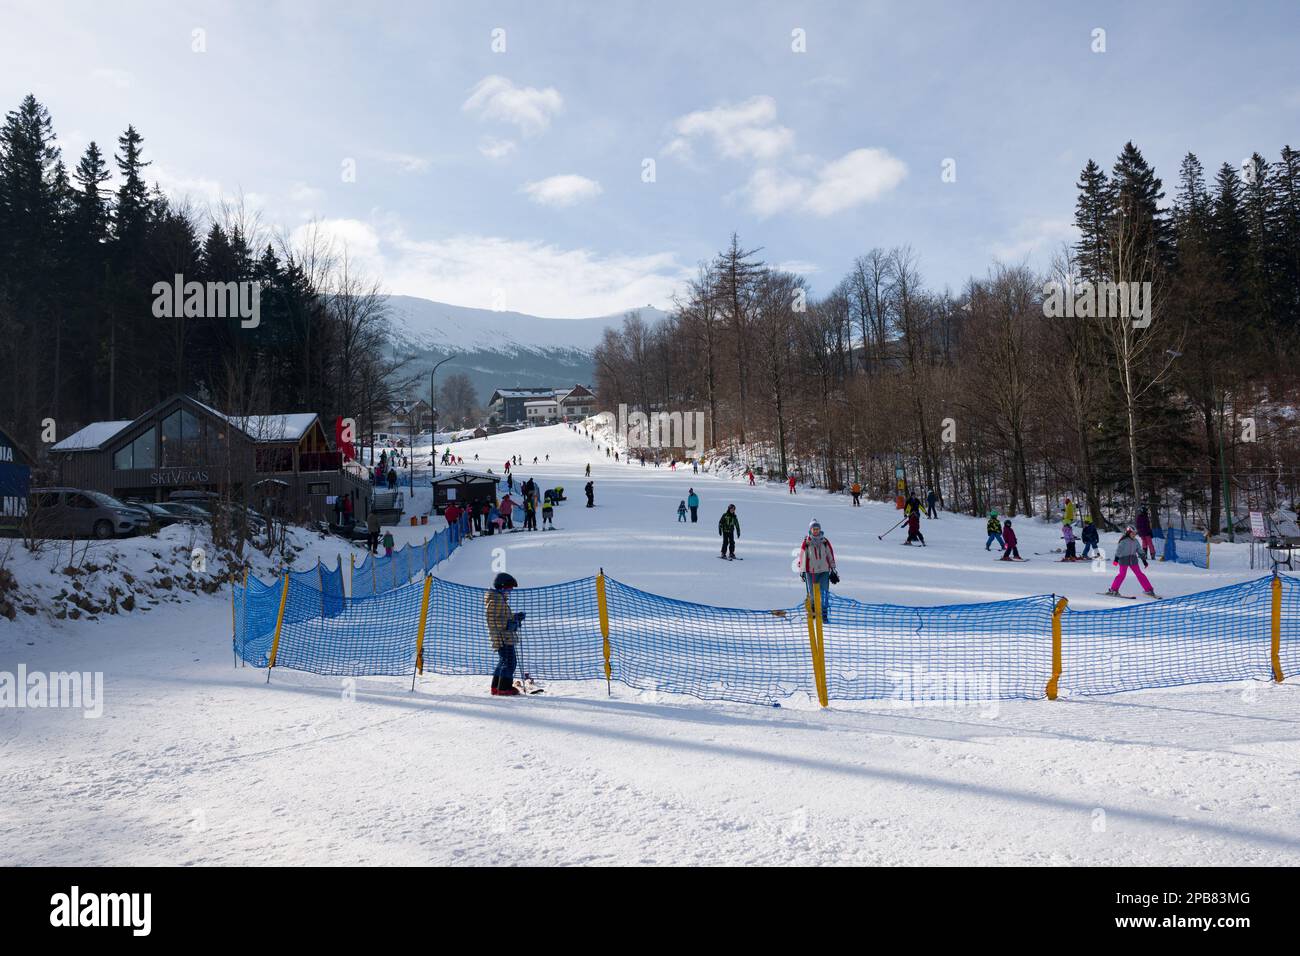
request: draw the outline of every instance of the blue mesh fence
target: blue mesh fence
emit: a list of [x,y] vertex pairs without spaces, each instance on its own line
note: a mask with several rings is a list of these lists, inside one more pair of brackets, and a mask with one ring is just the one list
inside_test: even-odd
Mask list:
[[1267,578],[1176,598],[1106,610],[1067,611],[1062,620],[1062,689],[1074,694],[1107,694],[1130,690],[1194,683],[1270,677],[1271,579]]
[[[806,613],[803,606],[769,611],[736,609],[697,604],[658,596],[606,578],[612,678],[636,689],[747,703],[771,704],[802,691],[815,696]],[[597,629],[596,651],[599,656],[601,643]]]
[[351,598],[373,597],[404,586],[418,576],[430,571],[453,553],[463,539],[469,520],[462,516],[455,525],[444,527],[428,539],[427,543],[405,545],[390,556],[366,555],[365,559],[351,570]]
[[1153,530],[1153,538],[1157,539],[1164,538],[1162,557],[1166,561],[1188,564],[1204,569],[1209,567],[1209,554],[1204,533],[1170,528]]
[[[1052,666],[1052,621],[1055,597],[1044,595],[1009,601],[919,608],[861,602],[832,595],[823,632],[828,696],[837,700],[974,701],[1044,697]],[[722,608],[663,597],[605,578],[612,678],[634,689],[748,703],[772,704],[798,693],[816,695],[804,604],[773,610]],[[1183,684],[1271,677],[1272,578],[1166,600],[1095,611],[1065,611],[1062,616],[1062,692],[1089,695]],[[408,675],[415,669],[423,579],[365,597],[343,598],[331,581],[339,572],[322,569],[290,576],[276,664],[323,675]],[[505,596],[510,612],[525,612],[516,640],[520,670],[542,680],[597,680],[604,677],[603,642],[594,577],[547,587],[515,590]],[[427,672],[454,675],[489,674],[496,663],[485,603],[494,592],[432,578],[422,657]],[[241,659],[258,666],[267,665],[284,583],[249,579],[248,588],[235,588],[235,644]],[[1300,580],[1281,576],[1280,659],[1284,675],[1300,672]],[[448,529],[440,545],[432,538],[425,559],[434,562],[458,541],[459,529]]]
[[824,629],[827,689],[829,698],[847,700],[894,699],[926,702],[977,701],[1043,697],[1052,669],[1052,620],[1056,599],[1048,595],[999,602],[916,608],[882,604],[866,604],[832,595],[828,608],[831,621]]

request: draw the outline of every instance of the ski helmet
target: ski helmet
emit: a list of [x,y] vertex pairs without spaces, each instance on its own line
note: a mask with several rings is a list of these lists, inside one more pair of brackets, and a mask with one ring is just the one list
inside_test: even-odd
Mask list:
[[494,590],[500,590],[518,587],[518,582],[513,576],[504,572],[496,574],[493,584]]

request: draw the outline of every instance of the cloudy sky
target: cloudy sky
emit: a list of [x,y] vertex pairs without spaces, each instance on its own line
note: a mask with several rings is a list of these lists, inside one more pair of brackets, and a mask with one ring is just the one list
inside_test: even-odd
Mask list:
[[0,108],[10,110],[30,91],[49,108],[70,166],[92,138],[108,151],[128,122],[144,135],[153,180],[201,206],[240,194],[269,224],[291,232],[315,218],[392,292],[558,317],[594,316],[646,304],[669,307],[674,290],[735,231],[767,261],[804,273],[819,293],[835,285],[854,257],[873,247],[911,243],[929,284],[957,288],[996,259],[1039,266],[1070,235],[1075,180],[1089,156],[1108,167],[1127,139],[1135,140],[1171,190],[1182,154],[1195,151],[1209,171],[1259,150],[1273,160],[1284,143],[1300,148],[1300,3],[817,2],[491,3],[125,2],[121,4],[0,1]]

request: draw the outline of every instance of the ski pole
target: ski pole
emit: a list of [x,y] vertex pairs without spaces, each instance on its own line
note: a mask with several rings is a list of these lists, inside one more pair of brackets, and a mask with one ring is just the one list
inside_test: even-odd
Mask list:
[[900,521],[885,532],[878,536],[878,540],[881,540],[890,533],[900,527],[906,522],[907,518],[903,517]]

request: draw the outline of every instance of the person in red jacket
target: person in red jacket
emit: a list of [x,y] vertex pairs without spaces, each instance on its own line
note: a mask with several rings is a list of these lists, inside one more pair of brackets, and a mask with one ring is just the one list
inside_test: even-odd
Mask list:
[[1012,527],[1010,519],[1005,519],[1003,527],[1003,537],[1005,549],[1001,560],[1022,560],[1017,547],[1017,539]]
[[446,504],[444,511],[444,516],[449,526],[454,525],[461,515],[461,509],[453,502]]
[[793,474],[788,477],[788,485],[790,494],[795,494],[796,478]]

